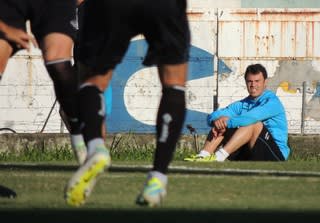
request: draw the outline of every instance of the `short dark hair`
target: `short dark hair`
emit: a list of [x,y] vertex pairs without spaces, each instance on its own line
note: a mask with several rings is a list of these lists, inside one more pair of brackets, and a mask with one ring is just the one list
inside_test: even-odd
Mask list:
[[251,64],[253,65],[249,65],[246,69],[244,77],[246,79],[249,73],[250,74],[257,74],[261,72],[263,75],[264,79],[267,79],[268,77],[267,71],[266,70],[264,66],[260,64]]

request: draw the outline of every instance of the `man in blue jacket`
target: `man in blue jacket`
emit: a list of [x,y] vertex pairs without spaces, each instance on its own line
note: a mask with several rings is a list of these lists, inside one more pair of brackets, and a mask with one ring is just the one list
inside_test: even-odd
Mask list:
[[224,108],[216,111],[207,116],[208,125],[212,127],[209,133],[203,149],[199,154],[186,158],[185,161],[206,162],[217,161],[222,162],[227,159],[232,160],[274,161],[282,161],[287,160],[290,153],[290,149],[287,144],[288,134],[287,121],[284,107],[278,97],[271,91],[266,89],[267,77],[266,69],[260,64],[254,64],[247,67],[245,74],[245,80],[249,96],[239,101],[235,102]]

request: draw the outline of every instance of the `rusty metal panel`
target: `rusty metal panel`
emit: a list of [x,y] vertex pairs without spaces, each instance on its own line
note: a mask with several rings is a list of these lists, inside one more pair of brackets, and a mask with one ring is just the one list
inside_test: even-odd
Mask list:
[[197,8],[203,10],[207,10],[221,8],[241,8],[241,1],[243,0],[189,0],[187,1],[188,5],[188,12],[190,8]]
[[218,15],[220,15],[218,20],[219,26],[219,57],[229,57],[252,58],[256,57],[273,58],[277,57],[286,58],[311,58],[320,57],[320,49],[319,45],[320,33],[320,9],[311,9],[219,9]]

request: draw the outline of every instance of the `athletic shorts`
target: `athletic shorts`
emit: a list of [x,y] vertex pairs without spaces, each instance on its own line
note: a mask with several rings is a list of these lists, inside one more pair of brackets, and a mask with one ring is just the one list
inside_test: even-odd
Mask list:
[[[278,146],[275,142],[272,136],[269,132],[267,128],[263,125],[263,128],[257,139],[255,144],[254,144],[253,148],[249,148],[248,144],[244,145],[241,147],[236,151],[229,156],[228,160],[245,161],[283,161],[285,160]],[[223,142],[222,140],[222,145],[225,145],[230,139],[237,129],[238,128],[231,128],[233,129],[229,129],[225,132]]]
[[[76,0],[0,0],[0,19],[7,24],[20,29],[26,30],[26,21],[29,20],[31,21],[31,29],[39,44],[44,37],[48,34],[55,32],[65,34],[69,36],[73,39],[75,38],[76,31],[72,24],[75,20],[76,8]],[[17,49],[15,44],[10,42],[11,46],[16,50]],[[0,38],[5,39],[3,33],[0,33]]]
[[148,44],[148,51],[144,58],[143,64],[147,66],[165,64],[178,64],[186,62],[189,56],[190,34],[186,12],[186,0],[161,0],[157,1],[151,0],[89,0],[84,3],[84,13],[82,30],[80,30],[80,51],[79,62],[89,68],[91,75],[102,74],[113,68],[120,63],[126,52],[132,38],[139,34],[143,34]]

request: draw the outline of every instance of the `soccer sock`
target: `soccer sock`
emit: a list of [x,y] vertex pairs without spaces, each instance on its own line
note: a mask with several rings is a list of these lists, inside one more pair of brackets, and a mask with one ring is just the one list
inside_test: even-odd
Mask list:
[[211,155],[208,151],[204,150],[201,150],[199,154],[198,155],[202,157],[206,157]]
[[77,108],[76,95],[78,87],[78,81],[77,76],[73,68],[69,59],[62,60],[58,60],[46,62],[46,67],[49,74],[53,81],[54,85],[55,93],[58,101],[62,109],[67,117],[67,121],[70,126],[70,134],[80,134],[80,125],[78,120],[78,116],[76,108]]
[[157,133],[157,147],[155,152],[154,165],[153,170],[158,171],[165,174],[168,170],[168,166],[173,156],[176,144],[179,138],[183,125],[185,117],[185,88],[180,86],[174,86],[170,87],[164,87],[162,91],[163,93],[160,103],[157,118],[157,123],[156,127]]
[[216,161],[221,162],[225,161],[228,157],[229,155],[228,151],[227,153],[222,147],[216,151],[215,153],[216,159]]
[[2,75],[4,74],[0,73],[0,82],[2,78]]
[[76,149],[77,145],[84,143],[84,139],[82,135],[83,134],[72,134],[71,137],[71,144],[74,149],[75,147]]
[[78,101],[79,119],[81,123],[81,128],[85,141],[89,148],[89,142],[94,139],[99,139],[103,140],[102,131],[102,126],[105,119],[105,115],[104,98],[103,93],[94,85],[85,84],[80,87],[78,94]]
[[89,157],[93,155],[96,151],[97,148],[100,147],[104,147],[104,140],[101,138],[97,138],[89,140],[88,145],[88,153],[87,157]]

